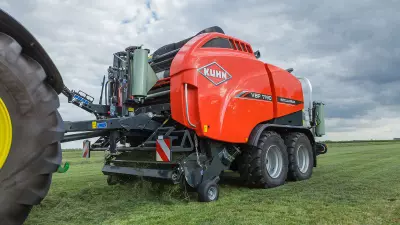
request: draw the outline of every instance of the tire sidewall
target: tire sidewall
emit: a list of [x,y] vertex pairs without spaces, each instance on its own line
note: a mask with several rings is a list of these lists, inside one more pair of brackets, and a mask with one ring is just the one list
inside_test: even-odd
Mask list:
[[[219,186],[219,185],[214,182],[210,181],[205,181],[204,183],[200,184],[198,188],[197,189],[199,196],[199,201],[202,202],[209,202],[218,200],[219,196],[219,191],[220,193]],[[211,188],[215,188],[216,192],[216,196],[214,199],[210,199],[208,196],[208,192]]]
[[[308,178],[312,176],[313,166],[314,164],[312,147],[309,140],[308,139],[305,135],[301,135],[298,139],[292,150],[293,151],[292,153],[294,157],[293,163],[293,167],[292,168],[296,174],[299,180],[309,179]],[[301,145],[307,149],[307,154],[309,158],[309,164],[306,172],[304,173],[301,172],[299,166],[297,159],[298,150]]]
[[[4,102],[8,111],[11,120],[12,128],[12,140],[11,147],[6,161],[0,172],[0,182],[6,182],[3,180],[9,180],[8,176],[19,173],[23,170],[26,170],[25,165],[20,163],[23,161],[27,164],[29,164],[36,160],[41,155],[32,153],[37,149],[44,147],[39,141],[35,139],[35,133],[39,133],[44,132],[40,123],[42,118],[31,108],[29,113],[23,116],[20,109],[25,105],[19,105],[15,99],[9,92],[10,91],[16,96],[27,96],[28,94],[26,90],[21,88],[25,85],[21,83],[16,87],[0,84],[0,96]],[[19,71],[15,71],[15,68],[9,67],[7,62],[0,61],[0,68],[10,73],[22,73]]]
[[22,224],[26,219],[33,205],[39,204],[47,194],[52,180],[52,175],[61,163],[62,155],[60,143],[64,133],[64,127],[61,116],[58,112],[59,102],[58,95],[45,81],[46,75],[42,67],[36,61],[21,53],[21,47],[14,39],[0,32],[0,96],[4,102],[11,118],[12,128],[12,141],[10,151],[4,165],[0,171],[0,216],[2,224]]
[[[281,185],[285,183],[287,177],[288,167],[288,155],[286,146],[280,136],[276,134],[272,134],[274,135],[269,136],[264,144],[261,149],[261,169],[263,177],[268,188],[269,187],[276,187]],[[282,156],[282,164],[283,162],[281,174],[277,177],[276,178],[272,178],[269,174],[267,170],[266,164],[267,154],[268,148],[272,146],[273,145],[274,145],[278,147]]]

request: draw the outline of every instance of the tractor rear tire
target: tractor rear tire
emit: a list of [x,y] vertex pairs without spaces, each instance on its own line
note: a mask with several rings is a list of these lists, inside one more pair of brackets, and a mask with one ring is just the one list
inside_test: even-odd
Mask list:
[[261,135],[256,146],[251,146],[241,154],[238,162],[240,177],[247,186],[252,187],[273,188],[285,184],[288,168],[288,157],[286,147],[283,140],[279,134],[273,131],[264,131]]
[[45,83],[46,75],[41,65],[34,60],[22,54],[22,46],[9,36],[0,32],[0,99],[4,102],[7,113],[11,119],[10,134],[12,132],[11,147],[3,147],[0,151],[8,152],[8,156],[4,157],[5,162],[0,171],[0,212],[1,224],[7,225],[12,224],[23,224],[27,218],[33,206],[39,204],[47,195],[52,179],[52,173],[56,171],[62,160],[62,155],[60,142],[64,134],[64,126],[63,121],[57,109],[60,105],[58,95],[54,89]]
[[309,179],[312,175],[314,165],[313,152],[312,146],[309,139],[306,135],[302,133],[295,132],[288,134],[285,138],[285,143],[287,147],[288,153],[289,164],[288,179],[290,181],[297,181]]

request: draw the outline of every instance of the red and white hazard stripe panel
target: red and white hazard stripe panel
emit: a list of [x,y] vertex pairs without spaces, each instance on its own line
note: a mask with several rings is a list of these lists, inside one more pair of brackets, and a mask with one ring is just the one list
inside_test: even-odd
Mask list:
[[171,154],[170,145],[170,141],[169,139],[165,139],[159,138],[156,142],[156,161],[169,162],[171,161]]
[[90,158],[90,141],[86,140],[84,141],[83,142],[83,152],[82,157],[85,158]]

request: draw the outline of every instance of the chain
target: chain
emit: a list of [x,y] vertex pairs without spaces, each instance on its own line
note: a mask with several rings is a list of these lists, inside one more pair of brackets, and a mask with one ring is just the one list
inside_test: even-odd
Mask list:
[[201,163],[200,162],[198,150],[198,141],[197,136],[198,135],[194,134],[194,142],[197,159],[197,162],[200,167],[202,167]]

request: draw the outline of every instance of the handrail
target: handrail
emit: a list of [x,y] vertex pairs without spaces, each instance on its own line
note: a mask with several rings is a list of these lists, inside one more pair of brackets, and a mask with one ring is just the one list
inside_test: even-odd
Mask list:
[[190,121],[189,113],[188,98],[187,83],[185,83],[185,104],[186,112],[187,120],[189,124],[190,125],[195,128],[197,127]]

